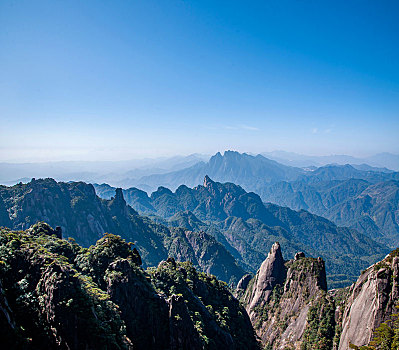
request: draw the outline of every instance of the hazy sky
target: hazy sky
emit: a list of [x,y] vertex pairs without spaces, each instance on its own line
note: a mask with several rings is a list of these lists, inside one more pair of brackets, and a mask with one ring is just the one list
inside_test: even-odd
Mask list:
[[399,153],[399,0],[369,1],[276,1],[159,0],[121,1],[19,1],[7,0],[0,3],[0,161],[22,161],[80,159],[122,159],[173,154],[208,153],[230,149],[251,152],[259,152],[280,149],[311,154],[349,154],[362,156],[383,151]]

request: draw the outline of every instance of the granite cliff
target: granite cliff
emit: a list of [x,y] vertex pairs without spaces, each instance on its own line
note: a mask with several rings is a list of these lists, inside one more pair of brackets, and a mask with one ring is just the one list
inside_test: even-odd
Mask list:
[[[364,346],[369,344],[376,340],[376,331],[384,323],[392,326],[392,315],[397,314],[397,308],[399,301],[399,249],[391,253],[382,261],[371,266],[362,273],[357,281],[348,289],[345,306],[343,310],[342,325],[342,332],[340,337],[339,350],[345,350],[350,348],[350,345],[359,346]],[[385,349],[390,349],[394,338],[394,334],[392,334],[391,345],[387,339]],[[396,337],[399,337],[399,330],[396,328]],[[399,346],[399,342],[395,345]]]
[[254,278],[248,282],[245,292],[237,291],[242,295],[241,299],[245,306],[255,330],[263,345],[267,349],[331,349],[335,329],[334,310],[334,301],[327,293],[325,266],[323,259],[308,258],[302,253],[296,253],[294,260],[284,261],[279,243],[275,243]]

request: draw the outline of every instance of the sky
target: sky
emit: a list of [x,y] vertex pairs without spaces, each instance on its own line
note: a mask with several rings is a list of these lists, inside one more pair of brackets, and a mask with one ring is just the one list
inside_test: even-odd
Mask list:
[[228,149],[254,153],[282,150],[313,155],[344,154],[363,156],[381,152],[399,153],[399,4],[398,0],[370,1],[313,1],[309,0],[293,1],[140,0],[122,1],[59,1],[8,0],[0,2],[0,161],[16,162],[60,160],[114,160],[196,153],[211,154]]

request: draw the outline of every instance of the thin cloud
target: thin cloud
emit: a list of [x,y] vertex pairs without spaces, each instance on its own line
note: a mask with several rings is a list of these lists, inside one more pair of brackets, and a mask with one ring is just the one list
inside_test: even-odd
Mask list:
[[261,130],[257,127],[252,126],[248,125],[235,125],[237,126],[231,125],[226,125],[221,128],[228,130],[241,130],[254,131],[258,131]]
[[261,130],[257,127],[246,125],[240,125],[240,128],[246,130],[254,131],[258,131]]

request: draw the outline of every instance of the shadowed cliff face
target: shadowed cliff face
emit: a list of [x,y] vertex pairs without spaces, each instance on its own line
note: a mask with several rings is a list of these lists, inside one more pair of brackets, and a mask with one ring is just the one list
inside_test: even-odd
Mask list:
[[306,258],[303,253],[296,254],[295,259],[284,262],[279,244],[275,242],[267,258],[263,263],[254,278],[250,281],[242,299],[254,327],[264,346],[274,349],[312,349],[316,347],[321,350],[331,349],[335,326],[334,317],[334,302],[326,293],[327,287],[324,261],[320,258]]
[[348,292],[348,297],[343,315],[342,330],[340,341],[339,350],[344,350],[349,349],[350,343],[359,346],[367,345],[373,339],[373,333],[383,322],[387,321],[394,312],[398,311],[394,309],[399,300],[399,264],[398,249],[389,255],[382,261],[369,267],[350,288]]

